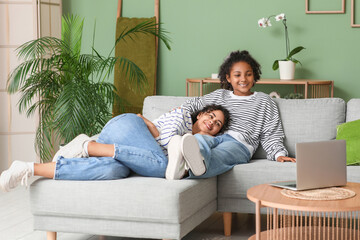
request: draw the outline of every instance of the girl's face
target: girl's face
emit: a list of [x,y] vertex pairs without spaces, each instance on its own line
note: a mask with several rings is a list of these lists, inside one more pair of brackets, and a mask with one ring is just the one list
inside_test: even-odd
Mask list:
[[253,87],[254,83],[254,76],[252,67],[247,63],[242,61],[240,62],[234,63],[230,70],[230,75],[227,75],[227,80],[231,85],[233,88],[233,92],[235,95],[242,96],[248,96],[252,94],[253,93],[249,90]]
[[224,124],[225,118],[223,112],[220,110],[216,110],[208,112],[202,113],[201,113],[197,116],[197,120],[194,125],[193,128],[193,134],[197,133],[201,134],[214,136],[215,135],[220,131]]

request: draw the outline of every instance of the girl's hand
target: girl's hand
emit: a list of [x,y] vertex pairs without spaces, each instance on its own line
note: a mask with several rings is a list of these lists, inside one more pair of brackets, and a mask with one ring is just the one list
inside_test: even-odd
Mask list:
[[296,159],[294,158],[284,156],[280,156],[277,158],[277,162],[296,162]]

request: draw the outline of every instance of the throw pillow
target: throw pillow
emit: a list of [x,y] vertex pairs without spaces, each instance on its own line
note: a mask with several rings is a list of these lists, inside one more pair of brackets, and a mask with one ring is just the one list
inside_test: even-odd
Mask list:
[[360,119],[342,124],[337,127],[337,134],[336,139],[342,139],[346,140],[347,165],[360,165]]

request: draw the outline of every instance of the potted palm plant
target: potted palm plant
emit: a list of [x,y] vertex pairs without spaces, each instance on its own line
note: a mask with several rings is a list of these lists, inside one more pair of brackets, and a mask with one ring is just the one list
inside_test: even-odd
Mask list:
[[[19,92],[21,96],[19,103],[19,112],[26,112],[28,117],[38,111],[40,120],[36,133],[35,148],[42,161],[47,161],[51,159],[55,149],[54,143],[68,142],[80,133],[91,135],[98,133],[104,125],[111,117],[111,107],[115,98],[122,98],[116,95],[114,84],[105,81],[113,71],[115,64],[119,64],[130,82],[140,89],[146,84],[146,77],[140,68],[126,57],[112,57],[113,48],[107,57],[103,57],[95,50],[93,45],[91,54],[81,54],[81,45],[84,20],[76,16],[64,16],[62,20],[61,39],[53,37],[44,37],[24,43],[17,50],[17,54],[23,61],[19,66],[15,68],[9,76],[7,89],[9,93]],[[121,33],[115,44],[121,41],[134,39],[133,37],[138,34],[151,34],[157,36],[170,50],[169,39],[165,31],[159,29],[159,25],[151,21],[146,21]]]

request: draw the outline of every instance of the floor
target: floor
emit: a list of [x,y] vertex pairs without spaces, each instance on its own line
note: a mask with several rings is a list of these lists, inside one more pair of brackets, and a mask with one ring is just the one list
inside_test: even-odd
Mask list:
[[[29,191],[23,187],[19,187],[8,193],[0,192],[0,240],[39,240],[46,239],[46,233],[41,231],[34,231],[32,228],[32,216],[30,212],[29,200],[28,199]],[[219,213],[215,213],[183,238],[183,240],[244,240],[249,238],[255,231],[255,216],[251,214],[234,214],[233,218],[232,237],[225,237],[223,234],[223,224],[222,215]],[[138,240],[140,239],[116,237],[103,237],[85,234],[63,233],[58,233],[58,240]]]

